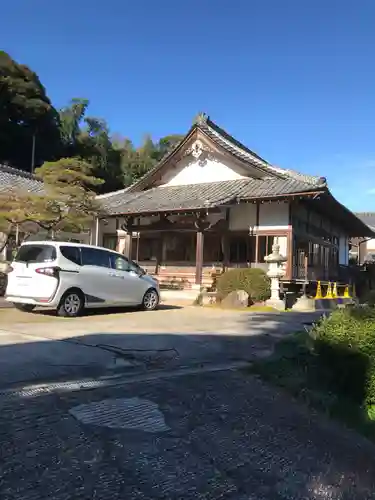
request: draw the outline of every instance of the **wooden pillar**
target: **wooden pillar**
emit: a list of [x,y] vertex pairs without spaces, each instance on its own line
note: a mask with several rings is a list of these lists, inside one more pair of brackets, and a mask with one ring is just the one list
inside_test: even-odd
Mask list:
[[229,266],[230,257],[229,252],[229,235],[226,231],[221,237],[222,252],[223,256],[222,269],[223,273]]
[[99,217],[97,217],[95,223],[95,245],[98,246],[99,246],[100,234],[100,221]]
[[123,255],[129,259],[131,259],[132,249],[132,234],[126,234],[124,238],[124,244]]
[[118,243],[118,251],[131,260],[132,252],[132,238],[133,218],[127,218],[120,228],[122,229],[117,231],[119,240]]
[[255,263],[258,263],[259,261],[259,236],[257,233],[255,236]]
[[227,207],[225,215],[225,220],[226,226],[221,238],[222,252],[223,256],[222,269],[223,272],[227,270],[230,264],[230,223],[231,209]]
[[157,256],[155,268],[155,275],[159,274],[160,268],[165,259],[164,258],[164,237],[163,232],[160,232],[159,240],[158,243]]
[[260,205],[258,201],[256,204],[256,217],[255,226],[257,233],[256,231],[255,240],[255,263],[259,263],[259,234],[258,234],[260,218]]
[[291,280],[293,277],[293,254],[294,250],[293,245],[293,233],[292,228],[288,228],[287,241],[287,255],[286,268],[285,279]]
[[196,263],[195,284],[197,285],[202,285],[203,263],[204,241],[204,235],[203,230],[199,229],[196,234]]
[[170,233],[167,233],[163,235],[162,242],[162,246],[161,261],[164,265],[166,263],[167,259],[167,242],[169,234]]
[[139,255],[141,240],[141,235],[140,231],[137,232],[136,245],[136,252],[135,261],[138,262],[139,260]]

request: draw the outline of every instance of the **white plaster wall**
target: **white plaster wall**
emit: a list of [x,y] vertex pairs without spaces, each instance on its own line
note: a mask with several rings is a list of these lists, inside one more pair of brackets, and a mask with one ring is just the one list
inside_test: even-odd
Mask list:
[[241,172],[237,165],[228,163],[226,164],[219,160],[207,159],[201,164],[198,160],[192,161],[190,156],[178,162],[176,168],[169,171],[162,179],[160,184],[172,186],[221,181],[233,180],[245,178],[244,172]]
[[250,228],[255,226],[256,222],[256,204],[246,204],[242,203],[231,207],[230,209],[229,224],[229,228],[231,231],[250,230]]
[[286,229],[288,228],[289,220],[289,204],[285,202],[280,203],[275,202],[269,203],[260,204],[259,217],[259,229],[269,230]]
[[371,239],[367,241],[367,251],[375,251],[375,239]]
[[286,236],[282,236],[277,238],[277,241],[280,247],[280,249],[279,251],[282,256],[286,257],[287,255],[287,238]]
[[[101,220],[100,223],[101,232],[106,233],[116,234],[116,219],[114,218],[107,218],[109,219]],[[120,221],[121,224],[124,221]]]
[[225,219],[226,215],[225,212],[226,211],[222,209],[220,212],[214,213],[209,213],[207,217],[207,220],[213,225],[217,224],[219,221],[220,220]]
[[349,245],[348,238],[345,236],[340,236],[339,239],[339,264],[344,265],[348,265],[349,261]]

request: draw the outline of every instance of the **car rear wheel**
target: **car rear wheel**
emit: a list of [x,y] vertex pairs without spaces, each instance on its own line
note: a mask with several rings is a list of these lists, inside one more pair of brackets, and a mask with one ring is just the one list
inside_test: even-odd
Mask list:
[[145,294],[143,298],[142,305],[143,310],[151,311],[156,309],[159,303],[159,296],[158,292],[154,289],[149,289]]
[[83,294],[77,290],[73,290],[66,293],[62,298],[57,310],[57,315],[63,317],[75,317],[79,316],[82,311],[84,307],[84,299]]
[[35,308],[36,306],[31,304],[13,303],[13,305],[16,309],[21,311],[24,312],[32,312]]
[[7,283],[7,274],[0,272],[0,297],[4,296],[6,291]]

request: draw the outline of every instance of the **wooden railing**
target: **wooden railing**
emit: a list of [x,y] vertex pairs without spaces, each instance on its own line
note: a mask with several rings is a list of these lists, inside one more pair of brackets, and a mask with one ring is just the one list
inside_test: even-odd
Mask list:
[[350,283],[355,282],[358,278],[358,274],[360,271],[358,266],[348,266],[342,265],[326,267],[294,265],[293,268],[293,279],[297,280],[318,281],[337,281],[341,283]]

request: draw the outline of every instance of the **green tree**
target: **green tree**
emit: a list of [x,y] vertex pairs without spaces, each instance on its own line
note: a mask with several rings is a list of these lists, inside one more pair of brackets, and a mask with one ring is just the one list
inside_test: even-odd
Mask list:
[[168,153],[177,146],[178,142],[179,144],[184,137],[185,136],[178,134],[173,134],[161,138],[158,142],[157,147],[157,158],[155,158],[159,161]]
[[89,102],[87,99],[81,98],[74,98],[70,101],[69,105],[63,108],[59,111],[60,121],[60,130],[64,151],[64,155],[68,157],[71,156],[77,156],[79,153],[79,140],[81,133],[81,123],[84,118]]
[[125,186],[131,185],[142,177],[152,168],[169,152],[182,140],[183,136],[175,134],[161,138],[158,142],[153,142],[151,135],[145,135],[142,143],[137,149],[130,139],[120,139],[116,138],[114,142],[115,148],[121,153],[121,165],[123,177],[123,182]]
[[92,165],[93,169],[93,175],[102,179],[104,182],[100,185],[96,187],[96,191],[100,193],[113,191],[122,188],[123,184],[121,164],[121,156],[119,152],[112,144],[107,123],[102,119],[94,117],[85,117],[89,103],[88,99],[78,98],[74,98],[68,105],[60,110],[61,135],[64,146],[64,152],[67,157],[73,157],[80,158]]
[[113,146],[107,123],[102,119],[91,117],[84,118],[85,126],[81,131],[79,138],[81,156],[93,166],[93,175],[100,178],[104,181],[102,185],[98,186],[97,191],[99,193],[114,191],[123,187],[123,178],[121,166],[121,153]]
[[4,249],[10,242],[12,238],[18,240],[17,243],[20,243],[36,230],[35,224],[28,224],[25,208],[29,202],[29,194],[26,192],[21,193],[14,190],[8,190],[6,191],[0,192],[0,253],[2,253]]
[[[27,171],[31,169],[32,158],[34,155],[34,164],[39,165],[46,160],[56,158],[60,149],[59,115],[51,103],[36,73],[26,66],[15,62],[5,51],[0,51],[0,163],[5,162]],[[35,146],[33,155],[33,145]]]
[[79,232],[89,227],[96,216],[101,213],[101,208],[96,199],[96,193],[92,190],[103,182],[92,175],[92,166],[84,161],[73,158],[64,158],[54,162],[47,162],[41,167],[36,170],[36,176],[44,182],[44,193],[34,194],[23,191],[0,192],[0,226],[8,239],[14,233],[17,227],[28,224],[46,231],[49,237],[61,232]]

